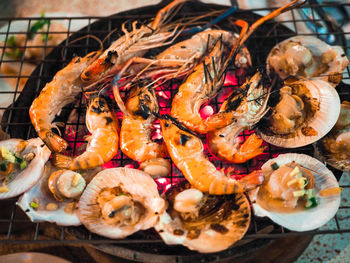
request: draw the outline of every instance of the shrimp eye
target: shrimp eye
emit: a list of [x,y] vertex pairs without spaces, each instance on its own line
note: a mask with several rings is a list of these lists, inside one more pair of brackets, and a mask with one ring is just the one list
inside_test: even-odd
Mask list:
[[164,125],[166,127],[170,127],[170,124],[166,122]]
[[179,141],[181,145],[185,145],[187,141],[191,139],[191,137],[184,134],[181,134],[180,136],[180,140]]

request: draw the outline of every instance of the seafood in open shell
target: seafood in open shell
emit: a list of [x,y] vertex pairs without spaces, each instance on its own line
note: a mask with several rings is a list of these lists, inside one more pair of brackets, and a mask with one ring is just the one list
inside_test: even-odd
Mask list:
[[80,173],[68,170],[59,170],[50,163],[46,163],[43,175],[35,186],[21,196],[16,204],[25,212],[32,222],[39,222],[46,221],[64,226],[76,226],[81,224],[81,223],[77,215],[77,204],[80,196],[85,186],[101,169],[100,167],[83,171]]
[[320,141],[316,143],[316,155],[327,162],[330,165],[334,167],[343,171],[350,171],[350,102],[344,101],[341,105],[341,109],[339,117],[333,129]]
[[270,52],[267,58],[267,70],[276,72],[282,79],[292,76],[302,79],[320,79],[330,83],[334,87],[341,82],[343,70],[349,65],[349,61],[343,49],[339,46],[331,46],[317,38],[313,36],[294,36],[283,41],[275,46]]
[[326,82],[322,80],[305,80],[285,84],[285,86],[279,90],[279,98],[277,104],[272,107],[271,114],[259,124],[257,132],[260,137],[271,144],[281,147],[290,148],[301,147],[312,143],[318,140],[327,134],[335,124],[340,112],[340,99],[338,94],[334,88]]
[[17,196],[23,193],[32,187],[41,177],[46,162],[49,158],[51,153],[40,138],[34,138],[26,141],[21,139],[13,139],[5,140],[0,142],[0,161],[1,165],[0,178],[1,185],[0,190],[0,199],[5,199]]
[[178,185],[172,187],[164,194],[168,203],[168,208],[166,212],[160,216],[159,222],[155,227],[158,232],[166,244],[180,244],[185,246],[192,250],[198,251],[202,253],[211,253],[221,251],[229,247],[242,238],[248,229],[250,224],[251,214],[249,203],[244,194],[238,194],[219,196],[205,194],[198,190],[191,187],[188,182],[183,182]]
[[[340,204],[340,190],[339,185],[334,175],[319,160],[304,154],[288,153],[279,155],[279,156],[266,162],[262,167],[265,178],[264,184],[255,191],[250,193],[250,198],[253,202],[253,208],[256,216],[266,216],[276,223],[291,230],[298,231],[309,231],[320,227],[325,224],[335,216]],[[298,182],[305,180],[302,185]],[[304,189],[295,189],[297,186]],[[290,168],[290,172],[285,170]]]
[[165,201],[159,196],[156,184],[149,175],[139,170],[120,167],[103,170],[97,174],[86,188],[81,197],[78,204],[78,214],[79,218],[86,228],[90,231],[109,238],[123,238],[132,234],[140,230],[144,230],[153,227],[158,220],[159,216],[165,209]]

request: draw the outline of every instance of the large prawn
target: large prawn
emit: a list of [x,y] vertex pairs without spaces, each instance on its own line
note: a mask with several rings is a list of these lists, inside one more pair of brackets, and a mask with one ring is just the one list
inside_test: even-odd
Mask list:
[[223,128],[208,133],[207,137],[208,145],[212,153],[219,159],[233,163],[242,163],[247,161],[262,153],[265,147],[261,147],[263,140],[259,138],[254,134],[250,135],[248,139],[242,144],[236,141],[237,136],[244,130],[251,128],[254,125],[265,115],[268,110],[266,108],[270,92],[270,86],[267,87],[261,83],[261,73],[257,72],[254,76],[241,86],[238,90],[234,90],[223,103],[220,109],[220,112],[235,111],[236,118],[231,124]]
[[65,106],[73,102],[75,98],[82,90],[83,84],[80,79],[80,75],[82,71],[96,59],[100,52],[93,52],[83,57],[76,57],[64,68],[56,73],[56,74],[51,82],[47,83],[38,96],[33,102],[29,110],[29,114],[33,125],[40,138],[44,141],[51,151],[56,152],[61,152],[67,148],[68,144],[63,138],[52,132],[52,128],[57,128],[52,122],[54,119],[56,114]]
[[204,148],[201,139],[196,136],[193,132],[184,127],[171,117],[167,115],[159,116],[162,129],[162,135],[172,160],[192,186],[203,192],[216,195],[220,195],[236,193],[241,193],[253,189],[262,183],[263,177],[262,171],[255,171],[243,177],[239,180],[235,180],[216,168],[203,153]]
[[101,97],[95,97],[90,103],[86,115],[86,124],[91,135],[88,139],[88,144],[84,153],[74,158],[60,154],[54,154],[53,161],[54,165],[62,169],[77,170],[85,170],[99,166],[109,161],[117,154],[119,143],[119,125],[114,113],[109,108],[105,99]]
[[185,82],[179,87],[179,91],[175,96],[172,103],[171,115],[191,130],[200,133],[204,134],[226,126],[236,119],[228,114],[217,113],[204,120],[199,113],[200,107],[214,97],[218,92],[222,86],[224,79],[224,74],[230,61],[237,53],[241,48],[246,39],[264,22],[271,19],[288,10],[300,5],[296,4],[299,0],[295,0],[290,3],[274,11],[262,18],[258,20],[248,29],[248,25],[245,21],[239,20],[234,23],[242,27],[240,35],[237,40],[234,38],[227,42],[219,41],[209,55],[202,63],[195,67],[194,72],[188,76]]
[[[123,36],[114,41],[109,48],[105,50],[97,60],[83,71],[81,75],[82,80],[87,83],[93,83],[99,80],[105,76],[116,74],[120,69],[124,67],[127,62],[134,57],[141,57],[150,49],[171,43],[178,34],[176,25],[171,25],[165,26],[166,22],[171,15],[178,8],[180,4],[184,3],[187,0],[174,0],[158,12],[154,20],[150,24],[137,27],[138,21],[134,21],[132,24],[132,31],[128,33],[124,23],[122,26]],[[167,42],[166,41],[171,38],[174,38]]]
[[127,111],[124,115],[121,127],[120,138],[120,147],[124,154],[136,161],[141,162],[152,159],[165,157],[167,154],[166,146],[163,144],[159,144],[151,140],[152,124],[155,120],[154,112],[158,113],[159,109],[158,102],[153,87],[148,87],[144,88],[140,87],[133,87],[126,103],[126,107]]

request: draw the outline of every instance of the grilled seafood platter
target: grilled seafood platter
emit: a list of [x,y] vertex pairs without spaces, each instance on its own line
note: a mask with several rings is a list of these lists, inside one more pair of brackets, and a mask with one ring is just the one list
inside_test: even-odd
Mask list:
[[271,113],[259,126],[257,132],[264,140],[274,145],[287,148],[292,148],[304,146],[312,143],[318,140],[327,134],[335,124],[340,112],[340,99],[338,94],[334,88],[326,82],[322,80],[306,80],[304,81],[298,81],[290,83],[286,82],[283,87],[279,90],[279,95],[276,102],[273,103]]
[[86,184],[90,182],[93,177],[102,169],[98,168],[82,171],[78,173],[74,171],[63,169],[59,169],[52,165],[48,162],[45,166],[44,173],[37,184],[19,198],[17,205],[25,212],[32,222],[39,222],[46,221],[64,226],[76,226],[81,224],[81,223],[77,215],[77,204],[82,193],[85,188]]
[[32,187],[41,177],[46,162],[50,156],[50,151],[41,140],[39,137],[34,139],[30,139],[26,141],[21,139],[12,139],[0,141],[0,200],[17,196],[25,192]]
[[343,50],[340,46],[331,46],[319,39],[313,36],[294,36],[279,43],[271,50],[267,58],[267,70],[276,72],[283,80],[290,76],[296,77],[299,79],[320,79],[330,83],[334,87],[339,84],[342,78],[342,71],[349,65],[349,61]]
[[350,108],[350,104],[347,100],[341,103],[341,111],[338,119],[333,129],[320,141],[316,143],[316,152],[317,156],[324,160],[329,164],[334,167],[343,171],[350,171]]
[[159,223],[155,227],[158,232],[166,244],[180,244],[185,246],[192,250],[198,251],[202,253],[211,253],[220,251],[226,249],[242,238],[248,229],[250,224],[251,214],[248,200],[244,194],[236,194],[223,196],[211,195],[206,194],[194,188],[187,182],[183,182],[170,188],[165,194],[165,198],[168,203],[168,208],[160,217]]
[[141,171],[134,169],[121,167],[119,168],[113,168],[104,170],[97,174],[87,186],[80,199],[78,205],[78,214],[79,218],[86,228],[90,231],[109,238],[123,238],[132,234],[140,230],[144,230],[153,227],[158,220],[159,216],[165,209],[165,201],[158,195],[157,185],[149,175]]
[[333,217],[337,211],[340,204],[340,195],[341,189],[334,175],[320,162],[316,159],[304,154],[288,153],[279,155],[279,156],[266,162],[262,167],[264,173],[265,179],[264,183],[255,192],[250,194],[250,197],[253,202],[253,208],[256,216],[266,216],[276,223],[291,230],[298,231],[306,231],[315,229],[323,225]]

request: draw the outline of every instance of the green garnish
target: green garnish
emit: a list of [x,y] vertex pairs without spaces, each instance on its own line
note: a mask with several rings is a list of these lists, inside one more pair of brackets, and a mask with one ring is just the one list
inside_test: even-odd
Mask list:
[[305,205],[305,208],[312,208],[317,206],[318,204],[316,197],[311,197],[313,198],[308,199]]
[[7,40],[7,47],[15,47],[16,46],[15,37],[13,34],[12,36],[10,36]]
[[7,167],[6,163],[0,163],[0,170],[4,172],[7,170]]
[[14,154],[10,152],[10,151],[6,146],[2,146],[1,149],[1,154],[4,159],[9,162],[14,163],[15,163],[16,159]]
[[[39,20],[32,25],[28,33],[29,38],[32,39],[35,33],[36,33],[46,25],[50,26],[50,21],[47,19],[41,19]],[[44,18],[45,14],[43,12],[41,15],[41,18]]]
[[273,170],[277,170],[279,167],[277,163],[272,163],[271,166]]
[[122,196],[126,194],[123,193],[121,193],[117,196]]
[[37,205],[39,204],[35,202],[31,202],[30,205],[30,207],[34,209],[35,211],[37,209],[39,205]]
[[20,169],[22,170],[26,168],[27,166],[27,162],[23,160],[19,165],[20,165]]

